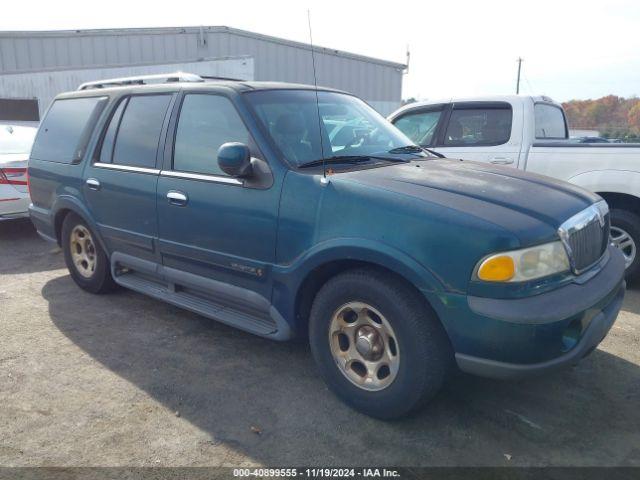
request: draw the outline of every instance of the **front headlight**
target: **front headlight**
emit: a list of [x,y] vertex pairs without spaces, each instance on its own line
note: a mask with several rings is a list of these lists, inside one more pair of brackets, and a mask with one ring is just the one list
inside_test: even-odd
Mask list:
[[481,280],[491,282],[521,282],[536,279],[569,270],[569,260],[564,247],[560,240],[533,247],[494,254],[481,260],[476,268],[476,276]]

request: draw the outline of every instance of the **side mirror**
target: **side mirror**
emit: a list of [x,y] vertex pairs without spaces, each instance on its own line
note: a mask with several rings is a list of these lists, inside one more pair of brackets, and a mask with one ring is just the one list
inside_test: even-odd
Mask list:
[[250,176],[252,172],[252,168],[250,151],[248,146],[242,143],[233,142],[229,142],[220,146],[217,157],[218,164],[222,171],[231,176],[241,178]]

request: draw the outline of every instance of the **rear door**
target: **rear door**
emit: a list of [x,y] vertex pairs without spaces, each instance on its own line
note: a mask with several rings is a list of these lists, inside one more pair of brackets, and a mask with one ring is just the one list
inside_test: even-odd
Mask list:
[[436,150],[448,157],[465,159],[504,165],[518,166],[518,162],[522,137],[522,113],[518,107],[506,102],[479,102],[473,101],[452,103],[449,108],[443,126],[438,133],[438,137],[434,144]]
[[93,162],[84,171],[84,191],[88,206],[110,251],[117,251],[138,257],[158,261],[159,257],[156,249],[157,227],[156,202],[156,190],[159,172],[159,146],[166,132],[169,108],[173,99],[173,93],[133,95],[119,99],[103,132],[99,147],[94,154]]

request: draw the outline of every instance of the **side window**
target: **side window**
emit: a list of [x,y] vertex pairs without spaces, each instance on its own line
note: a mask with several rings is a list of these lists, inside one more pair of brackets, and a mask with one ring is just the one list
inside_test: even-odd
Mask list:
[[81,159],[94,123],[106,100],[106,97],[86,97],[55,100],[41,124],[31,153],[32,158],[42,160],[63,163],[72,163]]
[[112,116],[108,127],[102,142],[102,147],[100,152],[99,161],[102,163],[111,163],[112,161],[114,141],[123,111],[127,103],[127,99],[125,97],[119,104],[116,110]]
[[171,97],[168,93],[160,95],[143,95],[130,97],[124,109],[119,127],[115,133],[116,137],[113,153],[112,162],[116,164],[149,168],[154,168],[156,164],[156,157],[161,130]]
[[407,113],[394,122],[395,126],[399,129],[410,139],[415,143],[419,145],[427,146],[431,145],[438,123],[442,114],[442,110],[423,111]]
[[504,103],[504,106],[478,107],[454,107],[452,111],[445,135],[444,146],[486,146],[499,145],[508,142],[511,133],[512,119],[512,110],[510,105]]
[[535,135],[537,139],[567,139],[567,132],[565,118],[562,109],[556,106],[545,104],[535,104],[534,108],[535,116]]
[[230,100],[222,96],[202,94],[187,94],[184,99],[181,109],[176,133],[173,163],[173,169],[179,171],[218,175],[225,175],[218,166],[217,159],[217,153],[220,146],[228,142],[240,142],[249,145],[249,133]]

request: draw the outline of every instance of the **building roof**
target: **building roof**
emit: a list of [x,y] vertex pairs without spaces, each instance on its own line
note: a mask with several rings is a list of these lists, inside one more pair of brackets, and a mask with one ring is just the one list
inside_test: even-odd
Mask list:
[[[96,36],[150,35],[177,34],[181,33],[186,34],[227,33],[263,41],[302,49],[311,50],[310,44],[257,33],[225,26],[189,26],[187,27],[164,27],[142,28],[93,29],[38,31],[0,31],[0,39],[5,38],[66,38]],[[315,51],[334,56],[358,60],[403,70],[407,68],[405,64],[319,46],[314,46]]]

